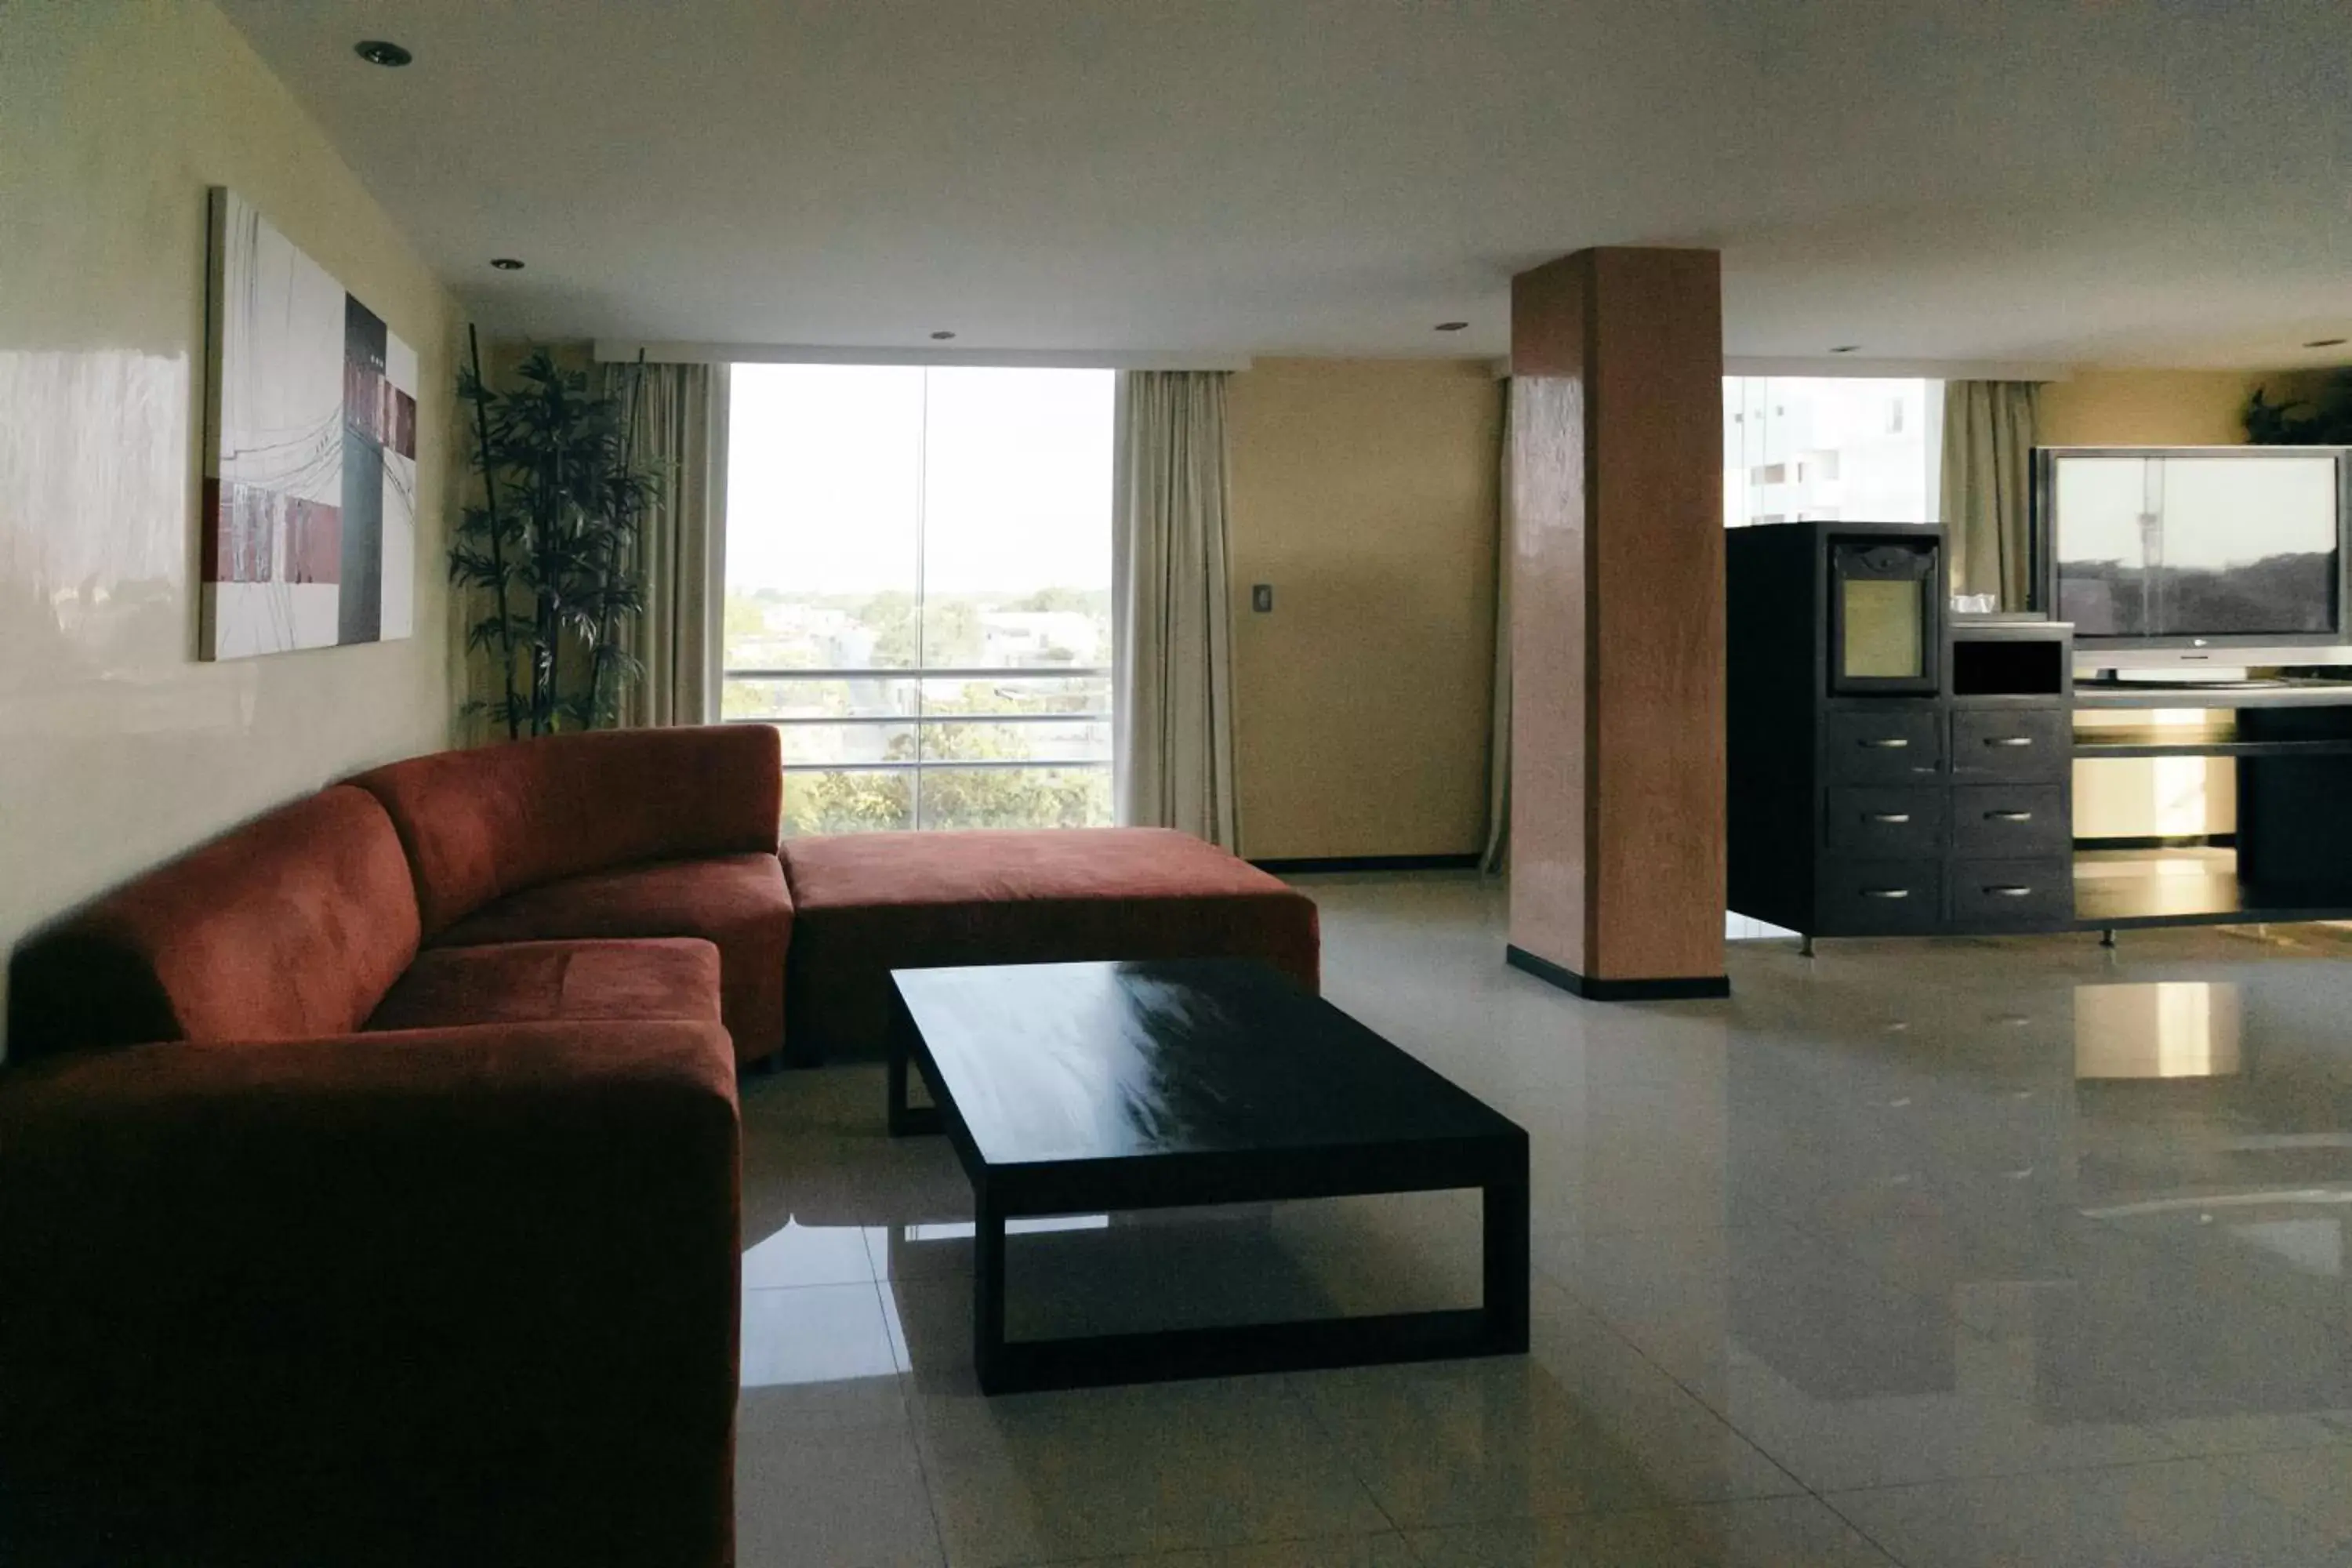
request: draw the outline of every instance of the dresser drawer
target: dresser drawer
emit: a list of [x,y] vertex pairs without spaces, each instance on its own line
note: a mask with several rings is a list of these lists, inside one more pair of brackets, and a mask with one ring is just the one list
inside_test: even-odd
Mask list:
[[1951,845],[1956,855],[1973,858],[2020,859],[2070,854],[2071,850],[2068,786],[2063,784],[1963,784],[1951,789]]
[[2011,928],[2032,930],[2070,923],[2074,916],[2072,855],[2034,860],[1961,860],[1950,867],[1953,923],[1966,929]]
[[1832,787],[1825,792],[1824,843],[1831,855],[1857,858],[1889,859],[1937,857],[1944,843],[1947,793],[1942,787],[1882,788]]
[[2072,746],[2071,712],[2063,708],[1957,710],[1952,714],[1951,771],[1955,780],[2061,780],[2068,775]]
[[1820,935],[1914,934],[1936,930],[1941,921],[1939,861],[1851,861],[1826,859],[1817,865],[1816,911]]
[[1879,710],[1832,710],[1822,715],[1822,776],[1827,784],[1918,784],[1940,775],[1943,759],[1942,714],[1935,708],[1892,708]]

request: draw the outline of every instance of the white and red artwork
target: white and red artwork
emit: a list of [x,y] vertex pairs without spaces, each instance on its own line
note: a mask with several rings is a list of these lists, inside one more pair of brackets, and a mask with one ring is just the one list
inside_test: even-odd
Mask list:
[[417,402],[417,357],[379,318],[233,191],[212,191],[208,397],[201,528],[201,658],[219,659],[406,637],[413,633]]

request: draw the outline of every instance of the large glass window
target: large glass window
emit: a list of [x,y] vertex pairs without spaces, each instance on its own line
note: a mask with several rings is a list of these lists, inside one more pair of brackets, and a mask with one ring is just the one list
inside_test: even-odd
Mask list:
[[1724,386],[1724,492],[1727,525],[1808,521],[1920,522],[1937,521],[1943,384],[1921,379],[1801,377],[1726,377]]
[[741,364],[732,368],[727,532],[723,717],[776,723],[784,740],[786,834],[892,828],[1099,826],[1110,821],[1111,698],[1110,525],[1114,374],[1107,371]]

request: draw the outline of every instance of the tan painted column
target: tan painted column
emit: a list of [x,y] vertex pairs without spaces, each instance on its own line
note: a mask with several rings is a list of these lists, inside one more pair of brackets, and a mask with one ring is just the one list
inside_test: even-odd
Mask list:
[[1574,253],[1514,279],[1512,327],[1513,707],[1509,961],[1596,1000],[1725,994],[1725,559],[1721,465],[1722,372],[1719,258],[1714,251],[1603,247]]

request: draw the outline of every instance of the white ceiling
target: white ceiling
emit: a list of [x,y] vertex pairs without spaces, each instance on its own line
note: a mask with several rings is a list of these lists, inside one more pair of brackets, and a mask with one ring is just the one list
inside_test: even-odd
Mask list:
[[[2341,0],[218,0],[488,328],[557,336],[927,348],[930,330],[955,329],[957,349],[1460,354],[1504,352],[1512,272],[1587,244],[1698,245],[1724,251],[1727,354],[1806,357],[1853,342],[1868,357],[2269,367],[2347,359],[2302,342],[2352,334],[2352,10]],[[403,71],[368,67],[351,53],[360,37],[393,38],[416,55]]]

